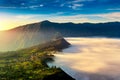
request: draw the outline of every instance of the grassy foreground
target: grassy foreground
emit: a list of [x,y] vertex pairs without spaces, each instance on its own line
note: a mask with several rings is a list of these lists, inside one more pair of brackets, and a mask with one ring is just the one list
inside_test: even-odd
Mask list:
[[46,62],[51,61],[52,61],[52,59],[53,55],[51,55],[57,51],[57,50],[55,46],[50,46],[43,49],[44,48],[40,49],[39,46],[34,46],[36,47],[33,47],[26,49],[15,51],[8,52],[2,53],[0,53],[0,80],[75,80],[69,76],[65,73],[59,68],[54,67],[50,68],[47,66]]

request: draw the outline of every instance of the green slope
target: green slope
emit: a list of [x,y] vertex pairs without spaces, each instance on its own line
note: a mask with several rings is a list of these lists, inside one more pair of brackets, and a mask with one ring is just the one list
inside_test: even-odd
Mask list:
[[70,44],[68,43],[63,39],[57,39],[59,40],[54,40],[47,43],[46,43],[32,47],[16,51],[15,51],[0,53],[0,80],[75,80],[69,76],[65,73],[59,68],[54,67],[50,68],[47,66],[46,62],[48,61],[52,61],[54,56],[52,54],[56,53],[56,51],[59,51],[63,49],[64,48],[69,47]]

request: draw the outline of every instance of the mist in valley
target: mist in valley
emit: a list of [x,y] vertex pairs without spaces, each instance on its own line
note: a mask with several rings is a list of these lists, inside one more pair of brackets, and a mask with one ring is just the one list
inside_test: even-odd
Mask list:
[[64,49],[62,53],[56,54],[55,55],[55,62],[54,62],[51,64],[50,62],[49,65],[60,67],[66,72],[77,80],[120,80],[120,68],[119,70],[120,64],[120,39],[104,38],[67,38],[65,39],[73,45],[70,48]]

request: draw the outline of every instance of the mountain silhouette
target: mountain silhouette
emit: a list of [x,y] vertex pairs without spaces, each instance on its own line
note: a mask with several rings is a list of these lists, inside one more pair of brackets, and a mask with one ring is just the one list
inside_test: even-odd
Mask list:
[[51,33],[55,31],[60,33],[65,37],[120,37],[120,22],[116,22],[100,23],[95,23],[97,24],[89,23],[80,23],[76,24],[72,23],[57,23],[51,22],[47,20],[41,22],[30,24],[25,25],[12,29],[12,31],[33,31],[44,32],[49,33],[47,32]]

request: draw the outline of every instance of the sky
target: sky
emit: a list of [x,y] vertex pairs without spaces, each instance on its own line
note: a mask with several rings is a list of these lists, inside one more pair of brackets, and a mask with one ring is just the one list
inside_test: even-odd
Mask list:
[[110,22],[116,21],[120,21],[120,0],[0,0],[0,30],[5,30],[16,27],[20,25],[28,24],[30,23],[39,22],[45,20],[49,20],[49,21],[62,23],[64,22],[83,23],[88,22],[93,23]]

